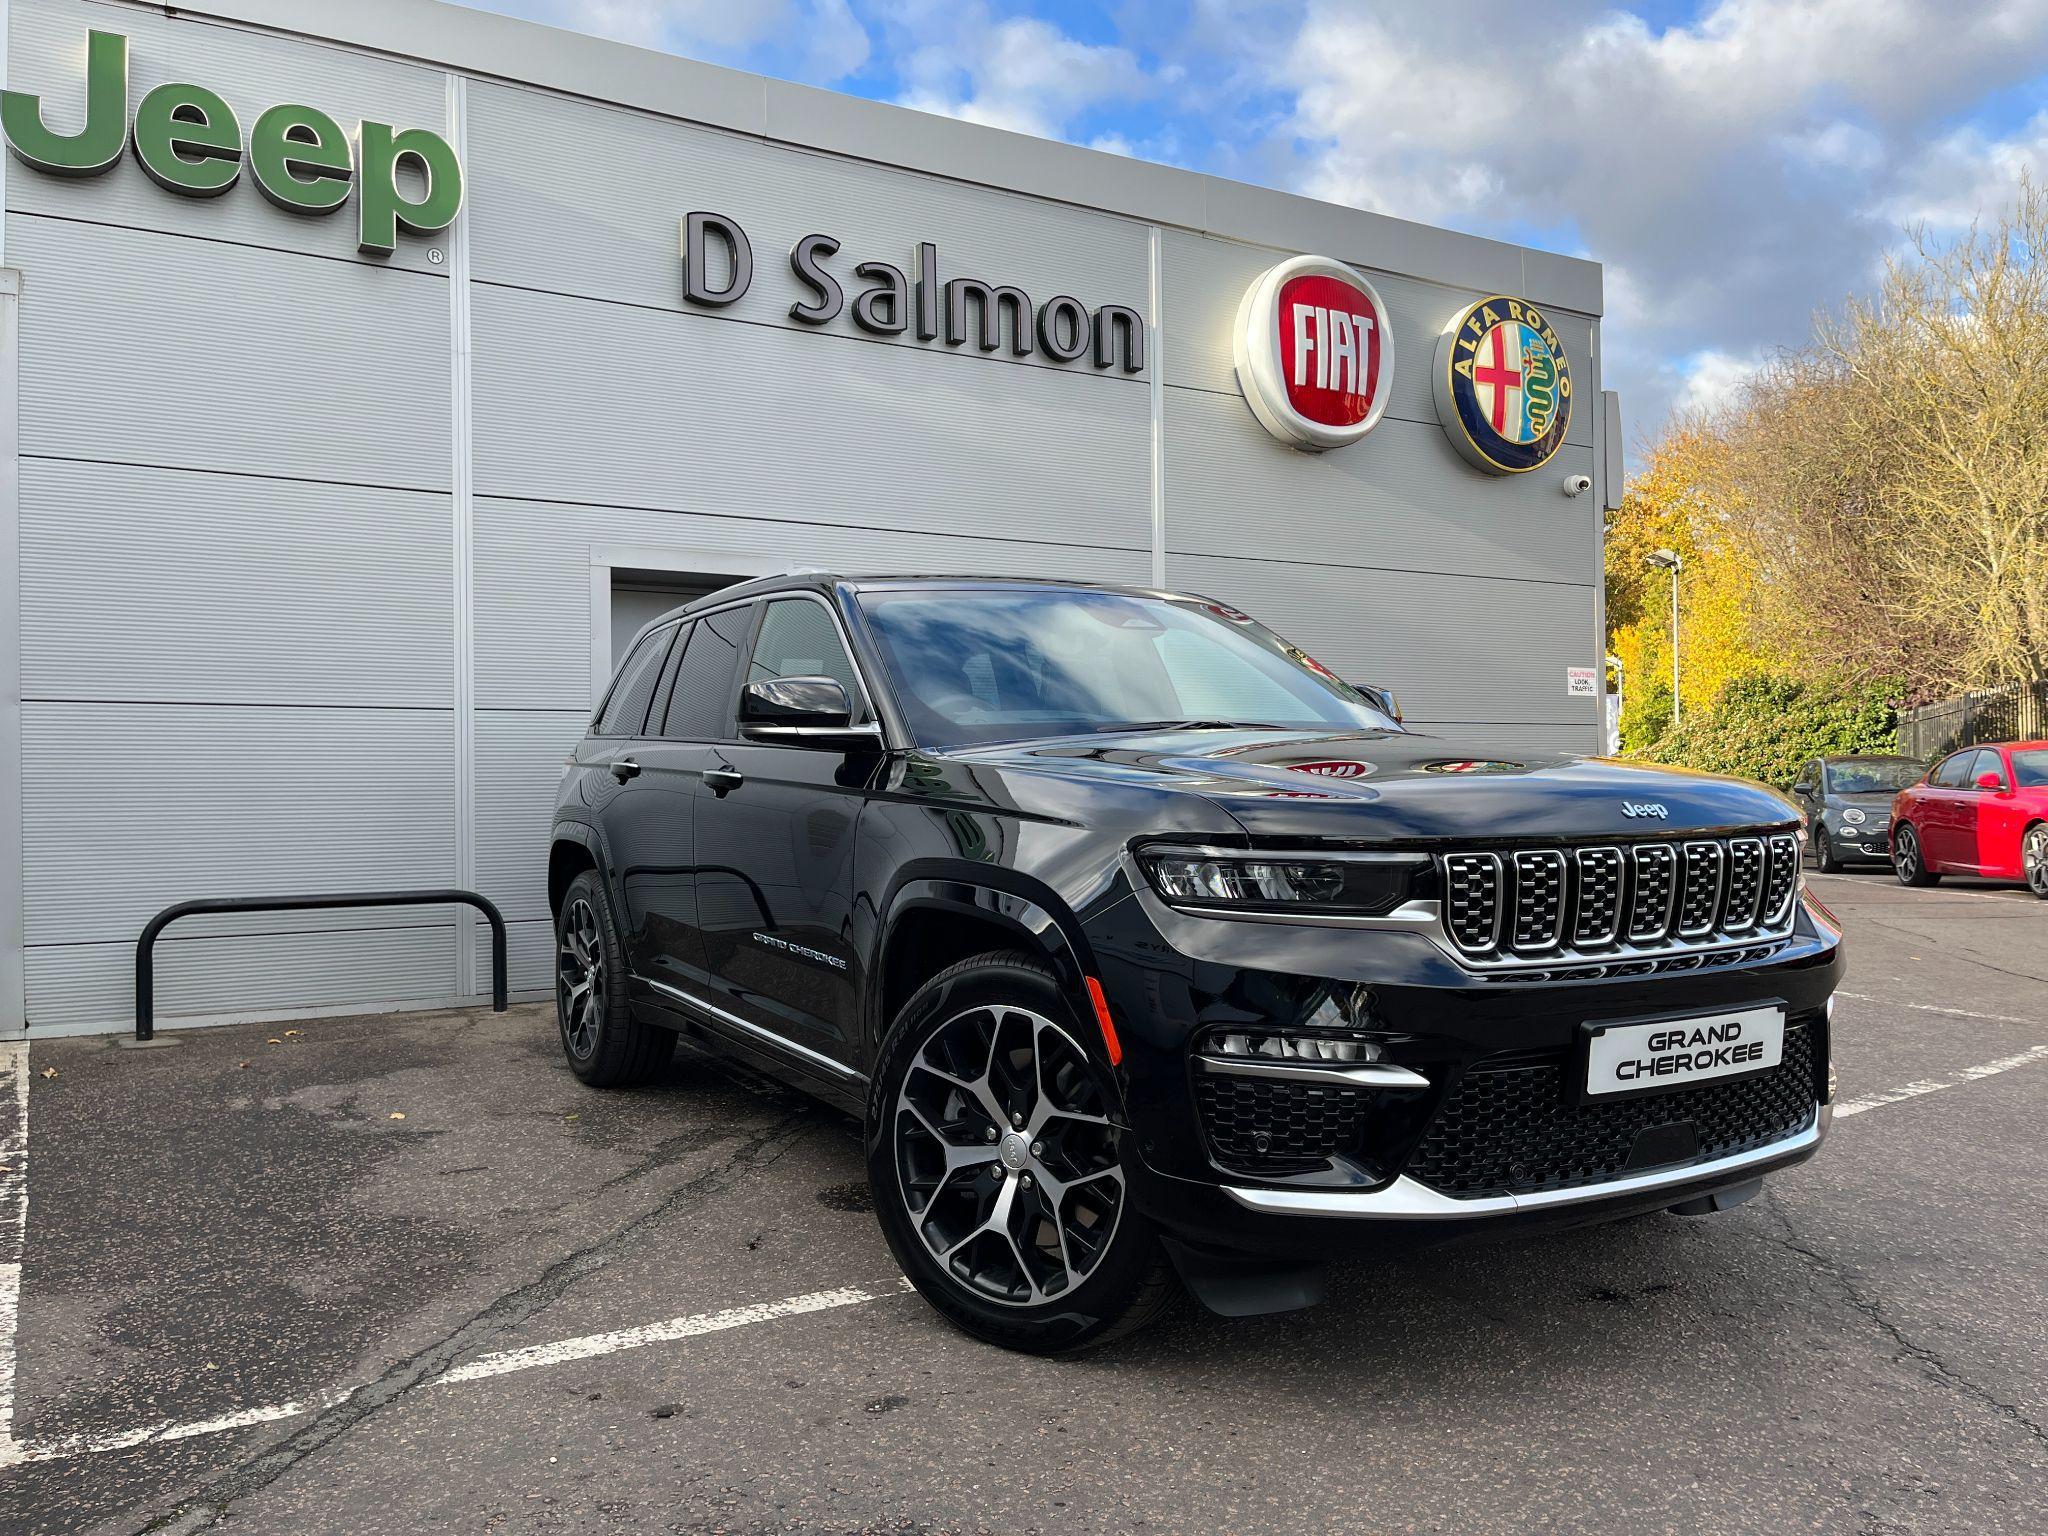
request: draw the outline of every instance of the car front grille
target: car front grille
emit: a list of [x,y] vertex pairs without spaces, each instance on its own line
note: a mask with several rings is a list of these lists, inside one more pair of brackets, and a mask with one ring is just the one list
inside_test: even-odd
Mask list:
[[1555,1190],[1611,1181],[1652,1167],[1731,1156],[1793,1136],[1810,1124],[1816,1108],[1815,1029],[1803,1021],[1789,1022],[1781,1065],[1759,1076],[1616,1101],[1573,1102],[1567,1075],[1583,1067],[1575,1060],[1474,1067],[1465,1073],[1435,1116],[1403,1171],[1447,1195],[1465,1198]]
[[1274,1177],[1323,1170],[1331,1157],[1354,1152],[1359,1145],[1372,1092],[1366,1089],[1217,1074],[1201,1074],[1196,1077],[1197,1100],[1213,1154],[1218,1164],[1236,1171]]
[[1779,935],[1790,929],[1799,862],[1798,838],[1790,832],[1761,832],[1570,848],[1448,852],[1438,856],[1444,931],[1460,954],[1481,965],[1607,959],[1712,947]]

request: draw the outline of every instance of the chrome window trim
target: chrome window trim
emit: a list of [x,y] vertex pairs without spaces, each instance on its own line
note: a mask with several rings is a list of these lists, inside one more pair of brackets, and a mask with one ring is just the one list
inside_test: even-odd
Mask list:
[[1707,1162],[1683,1165],[1596,1184],[1551,1191],[1460,1199],[1402,1174],[1380,1189],[1368,1191],[1250,1188],[1224,1185],[1224,1193],[1240,1206],[1262,1214],[1357,1219],[1459,1220],[1492,1215],[1509,1215],[1597,1202],[1728,1177],[1802,1154],[1818,1146],[1832,1124],[1832,1107],[1816,1104],[1816,1116],[1800,1133],[1765,1146]]

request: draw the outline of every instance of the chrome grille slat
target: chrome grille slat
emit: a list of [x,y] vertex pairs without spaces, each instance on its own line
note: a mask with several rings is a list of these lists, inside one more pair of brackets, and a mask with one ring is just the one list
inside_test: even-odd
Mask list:
[[1722,836],[1509,851],[1457,850],[1440,855],[1442,927],[1458,952],[1478,967],[1580,964],[1581,972],[1543,971],[1548,979],[1634,974],[1637,957],[1649,957],[1658,970],[1745,963],[1775,947],[1754,948],[1758,940],[1779,940],[1790,929],[1798,882],[1798,841],[1791,832],[1747,832]]

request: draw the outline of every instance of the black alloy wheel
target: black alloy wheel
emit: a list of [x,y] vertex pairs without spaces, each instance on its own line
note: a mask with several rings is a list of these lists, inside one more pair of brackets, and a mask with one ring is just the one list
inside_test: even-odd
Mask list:
[[626,1086],[646,1082],[664,1069],[673,1055],[676,1036],[667,1030],[635,1020],[625,994],[623,956],[601,880],[595,871],[584,871],[571,882],[557,915],[557,1014],[559,1034],[569,1066],[582,1081],[596,1087]]
[[1151,1223],[1130,1206],[1125,1159],[1126,1134],[1105,1072],[1091,1054],[1052,972],[1028,956],[1004,953],[967,960],[936,977],[910,1000],[884,1048],[870,1099],[867,1160],[879,1218],[896,1257],[920,1292],[951,1321],[977,1338],[1032,1353],[1065,1353],[1097,1345],[1148,1322],[1173,1294],[1173,1280]]
[[1940,876],[1927,870],[1917,833],[1911,824],[1902,822],[1895,826],[1892,837],[1892,855],[1895,874],[1900,884],[1913,887],[1925,887],[1938,884]]
[[2027,829],[2022,842],[2022,868],[2028,887],[2036,897],[2048,901],[2048,822],[2035,824]]

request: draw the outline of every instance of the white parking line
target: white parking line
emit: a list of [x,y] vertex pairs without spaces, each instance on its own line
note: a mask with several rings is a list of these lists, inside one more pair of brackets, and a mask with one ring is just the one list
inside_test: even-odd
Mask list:
[[1880,1003],[1888,1006],[1946,1016],[2009,1024],[2048,1026],[2048,1019],[2029,1018],[1987,1013],[1943,1006],[1904,1002],[1896,999],[1837,990],[1835,996],[1842,999]]
[[[860,1304],[903,1294],[912,1287],[907,1277],[889,1281],[839,1288],[482,1355],[424,1383],[429,1386],[457,1385]],[[30,1444],[0,1441],[0,1466],[102,1453],[210,1435],[311,1414],[346,1400],[344,1391],[313,1401],[266,1405],[189,1423],[166,1422],[100,1435],[79,1435]],[[1944,1078],[1925,1080],[1836,1104],[1835,1119],[1846,1119],[1873,1109],[1998,1075],[2048,1058],[2048,1042],[2007,1057],[1959,1070]],[[14,1129],[0,1143],[11,1152],[5,1166],[26,1168],[26,1046],[13,1070],[19,1085],[5,1102],[14,1103]],[[13,1292],[0,1294],[7,1343],[0,1402],[11,1408]],[[9,1059],[0,1046],[0,1094],[5,1094]],[[12,1283],[18,1292],[20,1231],[16,1230]],[[12,1210],[25,1218],[25,1187],[13,1197]]]
[[21,1449],[13,1437],[16,1338],[27,1215],[28,1103],[29,1078],[27,1041],[0,1042],[0,1468],[21,1460]]
[[1940,899],[1947,896],[1960,896],[2009,903],[2016,899],[2026,901],[2037,900],[2025,887],[2003,887],[1991,890],[1954,887],[1903,887],[1894,882],[1886,883],[1882,877],[1861,877],[1839,874],[1829,874],[1808,870],[1806,874],[1807,881],[1827,880],[1864,887],[1903,891],[1916,898]]

